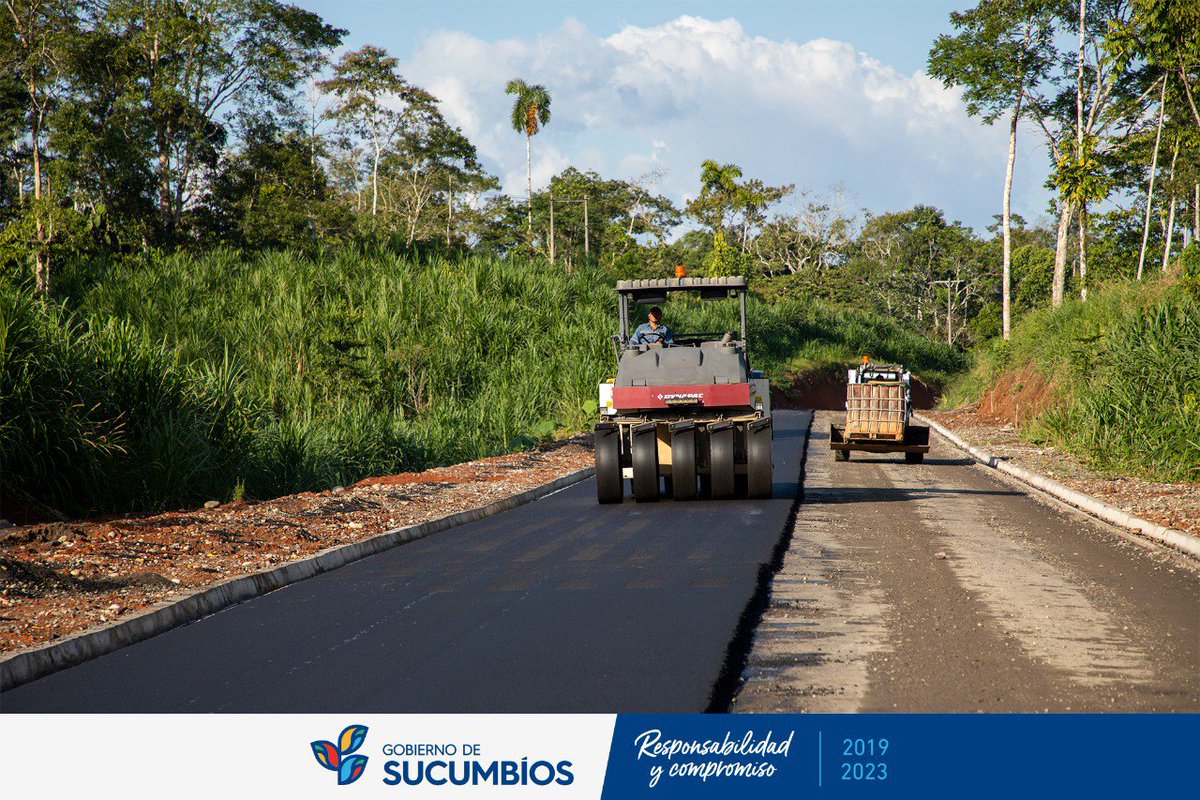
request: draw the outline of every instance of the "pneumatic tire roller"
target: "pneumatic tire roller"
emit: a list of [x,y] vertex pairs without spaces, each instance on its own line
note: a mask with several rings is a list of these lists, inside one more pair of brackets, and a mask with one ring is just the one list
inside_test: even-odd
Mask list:
[[[772,426],[768,380],[749,368],[746,343],[746,280],[740,277],[619,281],[617,287],[621,317],[620,334],[613,337],[617,358],[616,379],[599,385],[600,418],[594,429],[597,491],[599,503],[621,503],[627,478],[636,501],[654,501],[664,495],[680,501],[693,499],[770,498],[773,489]],[[630,304],[652,305],[665,302],[669,293],[692,292],[707,300],[737,298],[740,312],[739,331],[677,335],[672,343],[630,344]]]

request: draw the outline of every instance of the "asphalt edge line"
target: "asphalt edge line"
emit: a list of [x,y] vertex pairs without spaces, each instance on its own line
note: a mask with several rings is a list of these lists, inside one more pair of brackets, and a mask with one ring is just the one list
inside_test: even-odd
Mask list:
[[1008,475],[1096,518],[1180,551],[1194,558],[1200,559],[1200,539],[1177,529],[1170,528],[1136,516],[1067,486],[1039,473],[1009,463],[1005,460],[971,445],[941,424],[922,415],[913,413],[914,417],[931,428],[960,449],[966,452],[980,463]]
[[83,631],[56,642],[19,651],[0,660],[0,691],[5,691],[158,635],[272,591],[424,537],[501,513],[542,498],[592,476],[595,470],[594,466],[573,471],[546,483],[474,508],[384,532],[360,541],[332,547],[307,557],[267,570],[246,574],[200,590],[181,598],[156,605],[127,619],[99,629]]
[[759,568],[754,592],[741,613],[723,658],[720,672],[713,686],[705,713],[726,713],[730,711],[740,689],[753,646],[755,634],[765,613],[769,609],[774,579],[781,569],[792,540],[799,510],[804,500],[804,484],[807,466],[808,448],[815,416],[815,408],[802,412],[809,414],[809,420],[804,433],[797,476],[797,493],[770,557]]

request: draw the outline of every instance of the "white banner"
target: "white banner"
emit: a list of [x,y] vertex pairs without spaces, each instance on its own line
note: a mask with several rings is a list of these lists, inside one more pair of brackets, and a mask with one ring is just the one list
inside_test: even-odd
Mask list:
[[600,798],[616,715],[248,715],[0,715],[0,748],[4,796],[33,798],[46,796],[214,798],[271,797],[304,798],[418,797],[588,798]]

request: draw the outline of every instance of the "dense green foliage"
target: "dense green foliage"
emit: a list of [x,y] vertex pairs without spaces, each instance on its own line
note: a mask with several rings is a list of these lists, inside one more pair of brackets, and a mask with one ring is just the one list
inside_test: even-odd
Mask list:
[[169,348],[148,339],[136,326],[122,321],[79,323],[31,298],[29,294],[6,284],[0,287],[0,460],[4,467],[4,491],[71,508],[157,506],[177,500],[183,486],[189,497],[223,488],[223,475],[245,459],[255,414],[238,386],[241,377],[227,360],[190,368],[180,363]]
[[[1200,118],[1191,99],[1200,85],[1200,37],[1190,5],[1154,0],[1073,4],[988,0],[950,18],[958,34],[940,37],[931,52],[931,74],[963,88],[969,111],[986,120],[1036,120],[1037,141],[1058,167],[1047,183],[1059,189],[1048,218],[974,230],[929,203],[883,213],[853,207],[839,188],[822,197],[709,158],[698,165],[698,190],[684,207],[657,192],[660,175],[618,178],[567,166],[535,192],[527,160],[525,198],[504,195],[468,137],[445,117],[439,99],[399,74],[401,60],[374,46],[339,51],[345,32],[282,0],[1,0],[0,53],[0,445],[5,490],[69,510],[151,508],[243,493],[255,497],[494,453],[588,423],[596,381],[610,371],[614,277],[662,277],[685,264],[690,274],[749,274],[758,293],[750,319],[755,363],[781,382],[796,371],[855,360],[862,354],[902,362],[936,385],[966,368],[965,348],[984,348],[960,394],[978,394],[1008,368],[1028,363],[1065,388],[1066,398],[1037,428],[1110,466],[1195,478],[1195,444],[1173,418],[1194,423],[1195,393],[1178,364],[1194,362],[1194,303],[1184,289],[1130,289],[1131,280],[1194,269],[1200,224]],[[551,86],[512,80],[514,148],[550,121]],[[732,327],[716,305],[683,302],[668,310],[670,325],[681,331]],[[1022,334],[1007,345],[988,342],[1001,333],[1003,287]],[[1062,294],[1084,296],[1089,300],[1049,310]],[[1081,70],[1074,41],[1081,27],[1087,44]]]
[[[568,274],[540,260],[416,257],[381,249],[344,248],[311,255],[287,251],[156,254],[140,260],[82,259],[65,266],[60,282],[62,306],[31,299],[28,290],[5,282],[0,290],[0,419],[0,458],[6,466],[6,489],[70,511],[161,507],[243,492],[252,497],[322,487],[363,477],[499,453],[556,433],[586,427],[595,411],[595,384],[614,368],[608,336],[617,327],[611,277],[590,266]],[[888,320],[795,300],[770,304],[752,301],[752,349],[758,365],[779,376],[799,366],[853,358],[869,349],[940,377],[962,366],[960,355]],[[669,303],[670,324],[679,331],[722,330],[737,323],[734,303]]]
[[[248,495],[261,496],[504,451],[527,436],[551,433],[558,424],[579,427],[606,351],[604,341],[592,333],[604,327],[609,294],[584,276],[567,277],[540,264],[472,257],[455,263],[347,249],[314,257],[272,250],[246,258],[219,250],[201,258],[178,254],[130,262],[86,261],[68,266],[63,282],[75,317],[31,301],[17,288],[5,285],[4,418],[11,419],[0,455],[12,480],[5,487],[74,509],[103,505],[155,507],[213,496],[228,497],[240,481]],[[129,474],[137,479],[116,482],[116,495],[100,476]]]
[[976,399],[984,390],[1001,382],[1002,374],[1031,369],[1054,389],[1054,400],[1024,426],[1026,435],[1064,447],[1106,472],[1143,475],[1164,480],[1200,481],[1200,343],[1200,292],[1192,282],[1111,285],[1086,301],[1070,301],[1057,311],[1042,310],[1028,315],[1017,326],[1010,341],[979,350],[975,367],[954,386],[949,404]]

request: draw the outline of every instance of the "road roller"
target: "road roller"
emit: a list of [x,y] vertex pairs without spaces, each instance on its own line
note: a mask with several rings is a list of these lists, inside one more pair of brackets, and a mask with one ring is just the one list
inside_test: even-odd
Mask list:
[[[617,281],[619,332],[612,336],[616,365],[615,378],[599,384],[599,419],[594,428],[596,483],[599,503],[622,503],[627,485],[634,501],[752,498],[770,498],[773,478],[772,447],[773,432],[768,381],[760,371],[751,369],[747,345],[746,310],[747,280],[743,277],[684,277]],[[636,317],[684,292],[705,301],[737,303],[739,326],[737,330],[682,332],[644,326],[631,336],[631,313]]]

